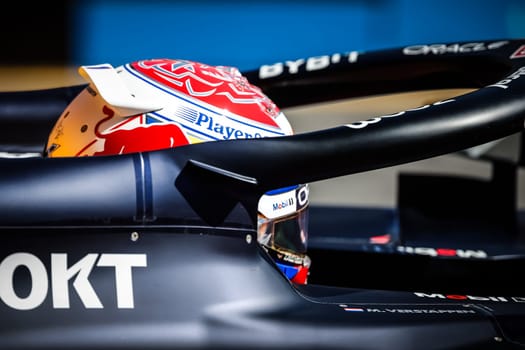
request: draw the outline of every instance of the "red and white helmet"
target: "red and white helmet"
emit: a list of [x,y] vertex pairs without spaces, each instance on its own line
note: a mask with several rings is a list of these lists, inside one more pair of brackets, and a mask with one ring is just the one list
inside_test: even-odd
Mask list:
[[109,64],[82,66],[78,71],[90,83],[70,104],[60,117],[49,136],[46,151],[47,157],[110,155],[155,150],[208,141],[288,135],[292,134],[291,126],[277,106],[257,87],[249,83],[235,67],[213,66],[191,61],[168,59],[151,59],[126,64],[115,69]]

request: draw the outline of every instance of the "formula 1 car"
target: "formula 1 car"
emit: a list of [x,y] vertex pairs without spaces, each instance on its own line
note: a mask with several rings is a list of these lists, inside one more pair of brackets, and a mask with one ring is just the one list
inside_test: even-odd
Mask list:
[[[343,125],[289,135],[199,142],[167,149],[92,157],[48,157],[48,136],[66,107],[83,91],[94,93],[88,85],[0,93],[0,211],[0,349],[507,349],[525,348],[525,292],[520,275],[525,269],[525,215],[517,203],[520,173],[525,163],[523,134],[525,113],[525,40],[510,39],[422,45],[365,52],[338,53],[265,65],[242,74],[284,110],[334,101],[397,93],[458,88],[470,91],[396,112],[350,121]],[[391,208],[342,205],[309,204],[308,255],[312,261],[307,283],[296,283],[257,240],[260,197],[277,189],[341,178],[427,159],[451,154],[490,166],[490,178],[408,173],[399,174],[397,205]],[[316,115],[318,121],[330,118],[326,115]]]

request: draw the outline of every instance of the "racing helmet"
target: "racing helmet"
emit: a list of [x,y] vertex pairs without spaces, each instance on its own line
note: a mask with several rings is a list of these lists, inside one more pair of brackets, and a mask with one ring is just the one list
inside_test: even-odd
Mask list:
[[56,123],[49,136],[45,153],[50,157],[110,155],[156,150],[207,141],[289,135],[292,131],[290,124],[274,103],[258,88],[250,84],[235,67],[213,66],[184,60],[162,59],[153,59],[134,62],[115,68],[108,64],[79,67],[79,72],[89,83],[66,108]]
[[[275,104],[257,87],[251,84],[235,67],[223,66],[213,66],[193,61],[161,58],[136,61],[115,68],[110,64],[80,66],[79,73],[89,83],[68,105],[55,124],[48,138],[44,153],[48,157],[70,157],[114,155],[157,150],[201,142],[292,135],[293,131],[287,119]],[[305,253],[306,243],[306,228],[307,186],[303,185],[269,192],[262,197],[259,206],[259,241],[274,259],[283,272],[294,282],[305,283],[309,265],[309,260]],[[293,238],[295,228],[298,236]]]
[[311,263],[310,259],[307,254],[309,189],[308,184],[303,184],[269,191],[260,198],[258,206],[258,241],[269,254],[278,266],[291,281],[300,284],[306,284]]

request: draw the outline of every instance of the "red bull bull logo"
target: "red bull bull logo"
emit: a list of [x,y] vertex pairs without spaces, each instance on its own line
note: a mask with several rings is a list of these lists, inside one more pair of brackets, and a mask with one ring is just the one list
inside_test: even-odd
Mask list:
[[[114,117],[114,111],[105,105],[102,112],[108,117],[101,120],[97,125],[95,131],[96,136],[103,141],[103,150],[95,152],[94,155],[101,155],[120,154],[169,148],[180,146],[188,143],[188,141],[183,133],[177,125],[167,123],[156,125],[139,126],[130,130],[123,129],[119,129],[105,133],[103,133],[99,130],[101,125],[106,121]],[[144,116],[133,117],[136,118],[143,118]]]

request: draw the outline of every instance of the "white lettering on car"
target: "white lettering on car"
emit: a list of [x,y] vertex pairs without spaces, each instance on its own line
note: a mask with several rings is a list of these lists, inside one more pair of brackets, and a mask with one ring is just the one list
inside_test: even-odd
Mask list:
[[[102,254],[92,253],[88,254],[73,264],[68,264],[68,256],[64,253],[51,253],[50,279],[51,285],[48,281],[48,272],[44,263],[35,255],[24,252],[10,254],[0,262],[0,300],[13,309],[22,310],[30,310],[36,308],[42,304],[46,298],[50,287],[51,291],[53,307],[57,309],[70,309],[70,289],[69,282],[73,279],[72,286],[86,309],[100,309],[104,308],[93,286],[89,280],[89,276],[95,267],[113,267],[115,272],[116,301],[118,309],[125,309],[134,308],[134,299],[132,275],[133,267],[147,267],[147,254]],[[25,296],[18,296],[14,278],[15,270],[23,267],[29,272],[31,287],[29,294]]]
[[468,300],[475,301],[483,301],[504,302],[509,302],[508,298],[501,296],[481,296],[465,295],[449,294],[433,293],[429,294],[427,293],[415,292],[414,294],[419,297],[423,298],[438,299],[443,299],[463,301],[463,302]]
[[422,247],[402,246],[398,246],[397,250],[399,253],[419,255],[425,255],[435,257],[449,257],[470,258],[483,259],[488,257],[488,255],[485,251],[481,250],[460,249],[442,248]]
[[450,53],[464,53],[477,52],[497,49],[509,43],[506,41],[496,41],[498,42],[486,43],[481,42],[465,43],[443,44],[420,45],[416,45],[405,47],[403,50],[403,54],[408,55],[440,55]]
[[510,83],[524,75],[525,75],[525,67],[521,67],[521,68],[504,79],[494,84],[489,85],[486,87],[495,87],[503,89],[507,89],[508,88]]
[[355,129],[361,129],[369,125],[377,123],[386,118],[391,118],[401,116],[408,112],[422,110],[426,109],[432,106],[436,106],[444,104],[455,101],[454,99],[447,99],[449,100],[438,101],[432,104],[429,104],[414,108],[399,112],[393,114],[376,117],[362,121],[358,121],[345,125],[348,127]]
[[353,63],[357,62],[359,55],[358,51],[353,51],[342,54],[338,53],[331,55],[326,55],[311,57],[305,59],[301,58],[294,61],[290,61],[280,62],[269,65],[262,65],[259,69],[259,78],[264,79],[276,77],[284,73],[295,74],[299,73],[299,68],[304,65],[307,72],[322,70],[330,66],[330,64],[336,64],[342,62],[344,57],[347,63]]

